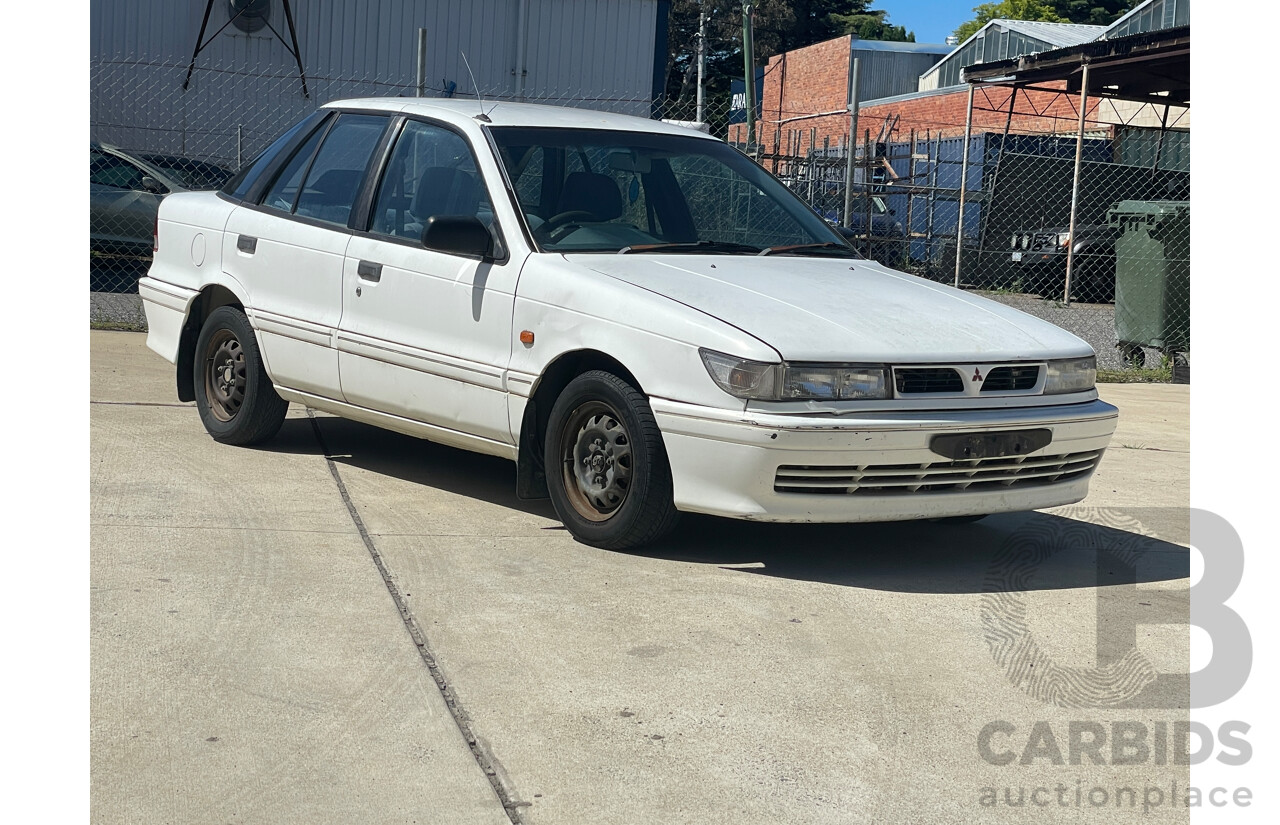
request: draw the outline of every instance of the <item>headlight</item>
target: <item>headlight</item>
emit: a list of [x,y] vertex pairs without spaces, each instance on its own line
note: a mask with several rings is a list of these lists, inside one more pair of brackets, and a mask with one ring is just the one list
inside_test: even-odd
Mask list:
[[1059,247],[1064,248],[1068,246],[1070,242],[1070,233],[1059,233],[1056,237],[1056,245]]
[[709,373],[718,386],[735,397],[760,400],[856,400],[889,398],[891,394],[887,367],[837,364],[818,364],[798,365],[756,362],[704,349],[699,352]]
[[1044,394],[1059,394],[1085,391],[1094,388],[1096,380],[1096,356],[1084,358],[1048,361]]

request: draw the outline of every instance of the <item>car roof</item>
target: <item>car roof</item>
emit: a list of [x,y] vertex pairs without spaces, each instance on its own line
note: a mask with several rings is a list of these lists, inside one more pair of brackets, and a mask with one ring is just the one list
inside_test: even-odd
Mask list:
[[454,121],[472,119],[483,112],[488,118],[487,124],[495,127],[510,126],[602,129],[688,136],[719,140],[697,130],[642,117],[586,109],[500,101],[484,101],[483,106],[478,101],[469,99],[423,98],[396,98],[363,98],[334,101],[326,104],[325,108],[353,108],[421,115]]

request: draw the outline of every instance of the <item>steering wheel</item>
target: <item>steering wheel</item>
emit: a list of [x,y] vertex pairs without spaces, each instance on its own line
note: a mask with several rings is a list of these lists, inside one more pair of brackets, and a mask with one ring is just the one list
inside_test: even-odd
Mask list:
[[592,212],[584,210],[572,210],[559,213],[549,218],[537,227],[535,234],[548,239],[555,230],[568,225],[577,220],[587,219],[596,217]]

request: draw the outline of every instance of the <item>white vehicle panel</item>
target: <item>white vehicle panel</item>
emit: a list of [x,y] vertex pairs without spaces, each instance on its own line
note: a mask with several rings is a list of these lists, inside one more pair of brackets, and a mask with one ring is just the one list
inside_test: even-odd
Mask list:
[[[343,393],[347,402],[500,441],[511,442],[503,377],[510,357],[512,312],[519,261],[511,260],[503,264],[487,263],[374,238],[355,237],[349,246],[342,295],[343,311],[336,340]],[[375,262],[381,268],[377,281],[361,277],[358,270],[361,261]]]
[[926,363],[959,361],[1032,360],[1051,354],[1055,357],[1086,356],[1093,353],[1088,344],[1058,327],[985,298],[889,269],[870,261],[771,256],[726,258],[709,256],[580,255],[573,258],[598,271],[703,310],[739,328],[753,332],[789,361],[857,361],[873,363]]

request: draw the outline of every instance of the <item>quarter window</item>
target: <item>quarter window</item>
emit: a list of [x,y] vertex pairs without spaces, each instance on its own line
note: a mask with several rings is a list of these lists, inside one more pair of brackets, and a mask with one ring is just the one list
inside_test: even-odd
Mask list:
[[286,212],[292,212],[303,177],[325,131],[319,130],[296,150],[293,156],[280,172],[263,200],[262,206]]

